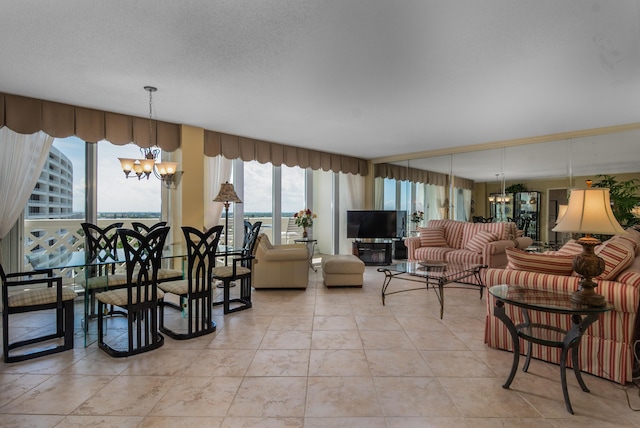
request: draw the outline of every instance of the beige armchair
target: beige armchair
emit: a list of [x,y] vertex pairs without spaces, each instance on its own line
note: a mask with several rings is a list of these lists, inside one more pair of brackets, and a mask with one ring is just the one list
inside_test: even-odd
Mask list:
[[309,275],[308,252],[307,246],[303,244],[272,245],[265,234],[259,234],[256,252],[256,261],[252,270],[252,284],[254,288],[294,288],[303,289],[307,288]]

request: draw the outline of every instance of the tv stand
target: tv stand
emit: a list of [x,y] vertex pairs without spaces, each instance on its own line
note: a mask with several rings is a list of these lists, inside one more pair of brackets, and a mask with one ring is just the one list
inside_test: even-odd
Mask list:
[[390,239],[369,239],[367,240],[354,240],[352,243],[352,253],[362,260],[367,265],[390,265],[392,262],[392,245],[393,241]]

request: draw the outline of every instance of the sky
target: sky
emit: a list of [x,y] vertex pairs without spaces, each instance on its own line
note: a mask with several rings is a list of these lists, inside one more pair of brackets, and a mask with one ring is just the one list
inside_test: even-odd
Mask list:
[[[126,179],[117,157],[141,158],[140,148],[132,144],[124,146],[116,146],[103,140],[98,145],[98,212],[160,212],[161,205],[160,200],[161,182],[153,176],[139,181],[135,178]],[[84,212],[85,196],[85,158],[84,142],[76,137],[69,137],[64,139],[54,139],[54,146],[63,152],[71,161],[74,167],[73,176],[73,212]]]

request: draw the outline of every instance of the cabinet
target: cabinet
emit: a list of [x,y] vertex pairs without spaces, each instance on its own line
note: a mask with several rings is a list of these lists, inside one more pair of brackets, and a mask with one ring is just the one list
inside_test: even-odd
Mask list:
[[402,260],[407,259],[407,255],[408,251],[406,246],[404,243],[404,238],[402,239],[397,239],[393,241],[393,258],[396,259]]
[[362,260],[367,265],[390,265],[392,261],[392,245],[393,241],[389,240],[357,240],[352,242],[352,253]]
[[541,193],[536,191],[527,192],[507,193],[504,195],[497,193],[490,194],[490,214],[493,218],[493,222],[503,222],[512,221],[516,223],[518,229],[524,231],[524,236],[530,236],[535,242],[540,240],[540,200]]

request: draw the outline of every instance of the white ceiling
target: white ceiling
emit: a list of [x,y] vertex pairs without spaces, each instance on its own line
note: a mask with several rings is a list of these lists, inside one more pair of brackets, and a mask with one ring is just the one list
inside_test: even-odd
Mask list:
[[356,156],[368,159],[638,122],[640,118],[640,4],[638,0],[332,0],[219,0],[213,1],[137,0],[81,1],[0,0],[0,91],[144,117],[148,114],[146,84],[159,87],[154,96],[155,118],[258,139]]

